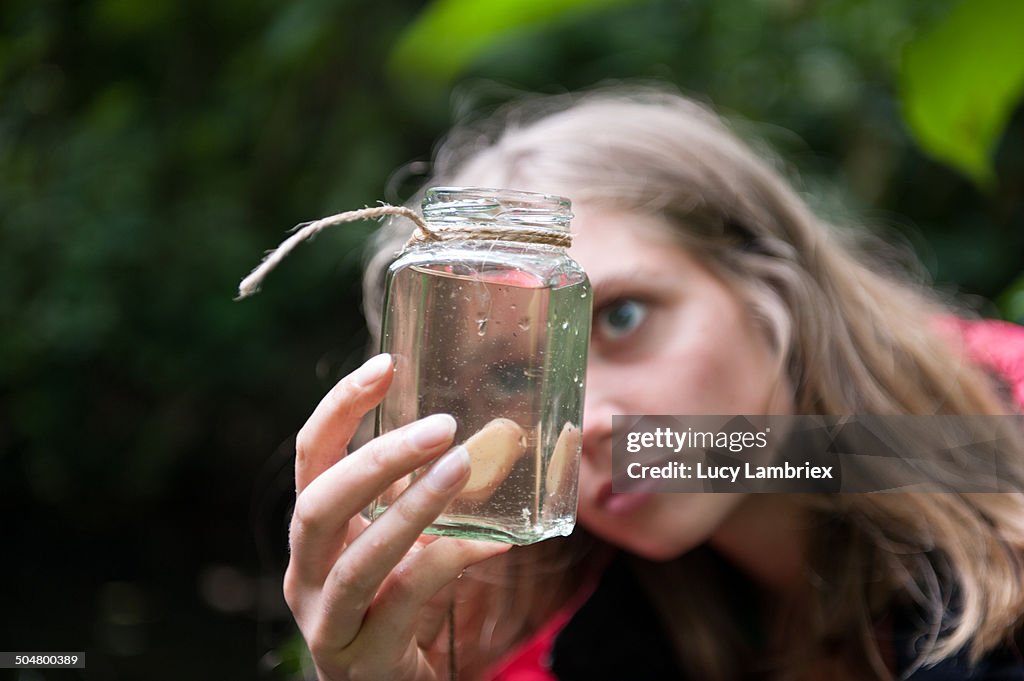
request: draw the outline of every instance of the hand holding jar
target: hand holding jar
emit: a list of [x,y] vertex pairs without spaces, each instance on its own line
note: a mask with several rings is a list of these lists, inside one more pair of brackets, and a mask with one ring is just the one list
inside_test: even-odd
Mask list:
[[[296,479],[297,499],[291,525],[291,557],[284,584],[285,597],[308,644],[321,679],[375,678],[394,680],[427,680],[445,678],[446,639],[441,633],[450,602],[445,590],[469,565],[504,552],[509,544],[420,535],[470,481],[469,454],[464,446],[448,452],[455,432],[455,420],[446,414],[433,415],[384,434],[350,453],[345,453],[362,417],[378,404],[394,380],[390,355],[378,355],[338,383],[316,409],[297,437]],[[435,461],[394,503],[392,509],[371,525],[359,512],[384,488]]]

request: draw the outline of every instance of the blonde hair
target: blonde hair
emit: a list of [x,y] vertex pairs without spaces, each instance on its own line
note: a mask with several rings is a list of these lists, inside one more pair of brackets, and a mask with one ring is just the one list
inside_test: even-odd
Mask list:
[[[998,414],[1008,412],[986,374],[966,360],[954,341],[936,330],[936,321],[951,312],[922,285],[865,262],[876,242],[855,246],[852,235],[818,219],[767,158],[743,142],[710,109],[680,95],[644,86],[541,99],[514,106],[486,123],[457,130],[437,152],[432,184],[468,184],[565,193],[577,201],[664,216],[674,227],[680,243],[731,286],[762,326],[774,351],[778,370],[793,387],[796,414]],[[806,630],[776,671],[782,678],[824,652],[855,672],[890,677],[875,640],[874,623],[896,601],[912,602],[923,610],[928,627],[918,665],[936,663],[968,645],[973,660],[1002,643],[1019,626],[1024,608],[1024,495],[1020,494],[908,494],[809,495],[801,497],[826,530],[813,537],[809,565],[818,586],[801,624]],[[723,649],[736,639],[724,621],[695,616],[694,594],[682,594],[661,612],[680,655],[699,678],[734,678],[737,655]],[[378,323],[383,269],[406,234],[400,225],[388,225],[380,234],[366,274],[366,312],[372,328]],[[529,592],[519,628],[509,623],[510,636],[522,636],[549,607],[525,570],[517,586],[501,594]],[[669,582],[666,571],[695,570],[713,583],[712,573],[684,555],[667,565],[637,563],[637,571],[647,582]],[[564,561],[573,541],[522,551],[548,555],[538,561]],[[1024,455],[1009,460],[1009,479],[1024,480]],[[1022,452],[1020,432],[1004,434]],[[486,607],[501,608],[502,595]]]

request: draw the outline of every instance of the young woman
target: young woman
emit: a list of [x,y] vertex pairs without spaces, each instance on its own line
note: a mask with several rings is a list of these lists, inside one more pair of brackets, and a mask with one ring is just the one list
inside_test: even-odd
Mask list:
[[[340,382],[315,410],[297,440],[297,495],[285,592],[322,679],[444,679],[457,667],[462,679],[894,679],[1024,678],[1020,636],[1024,605],[1024,494],[615,494],[610,491],[612,414],[1005,414],[1021,408],[1010,400],[1014,381],[1024,382],[1024,338],[1015,327],[959,323],[921,287],[865,265],[847,234],[819,220],[779,174],[706,109],[680,96],[642,89],[598,92],[515,107],[489,124],[457,132],[439,149],[431,184],[500,187],[565,195],[573,201],[575,238],[570,253],[588,271],[595,293],[583,436],[578,529],[571,537],[507,551],[507,545],[419,537],[469,478],[469,458],[451,447],[455,424],[448,415],[433,415],[346,452],[361,418],[381,400],[391,381],[391,357],[378,355]],[[377,327],[382,271],[408,233],[398,221],[384,228],[365,280],[371,329]],[[379,489],[436,458],[435,465],[371,526],[358,514]],[[1022,434],[1009,429],[1005,478],[1024,480]],[[451,630],[444,621],[454,592],[457,617]],[[978,333],[992,336],[978,352]]]

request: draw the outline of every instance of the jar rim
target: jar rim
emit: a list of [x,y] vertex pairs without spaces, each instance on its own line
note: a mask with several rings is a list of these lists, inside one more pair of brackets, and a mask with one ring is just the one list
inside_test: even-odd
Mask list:
[[429,222],[473,224],[489,224],[536,229],[545,229],[560,232],[568,232],[572,216],[570,199],[558,195],[503,188],[439,186],[426,189],[422,205],[424,218]]

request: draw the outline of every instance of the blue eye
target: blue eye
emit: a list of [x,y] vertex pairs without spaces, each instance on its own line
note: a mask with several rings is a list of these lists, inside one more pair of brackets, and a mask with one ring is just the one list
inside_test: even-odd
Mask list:
[[595,323],[595,329],[604,339],[615,340],[620,339],[628,335],[637,329],[647,316],[648,310],[647,304],[634,300],[626,299],[603,307],[596,316]]

